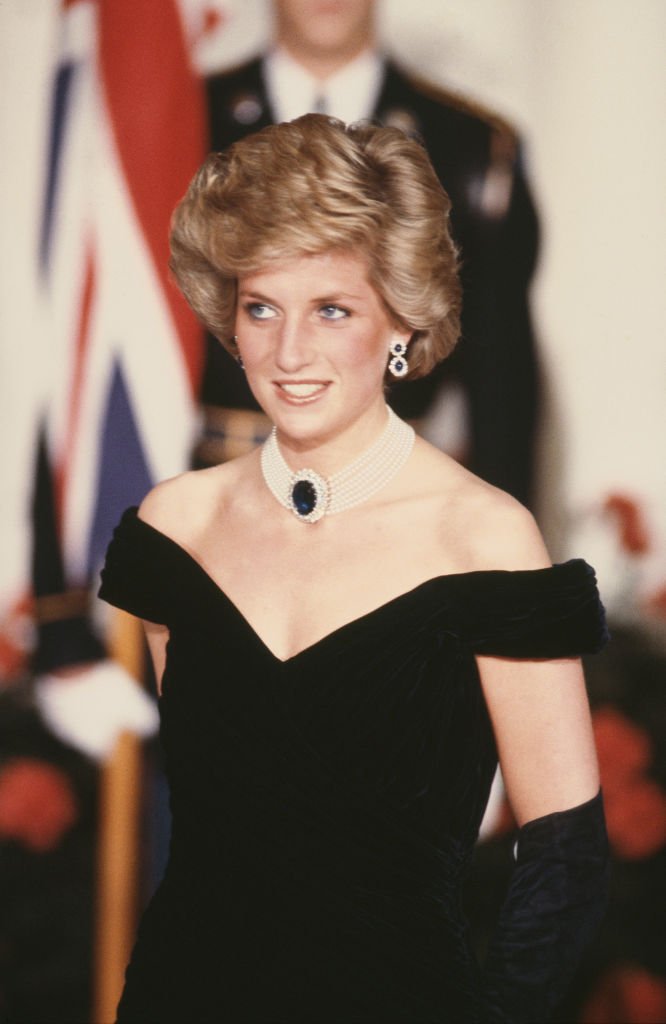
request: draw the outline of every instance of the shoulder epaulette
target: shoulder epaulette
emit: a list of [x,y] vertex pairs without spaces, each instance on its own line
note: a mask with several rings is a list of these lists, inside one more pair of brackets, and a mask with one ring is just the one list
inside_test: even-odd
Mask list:
[[432,101],[452,108],[479,120],[494,132],[504,136],[517,147],[519,133],[512,123],[492,109],[477,101],[455,90],[443,87],[401,66],[400,70],[413,88]]

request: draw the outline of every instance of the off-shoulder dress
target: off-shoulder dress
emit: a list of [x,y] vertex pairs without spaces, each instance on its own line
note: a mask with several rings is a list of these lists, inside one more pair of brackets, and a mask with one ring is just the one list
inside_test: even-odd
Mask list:
[[[456,1022],[489,1021],[487,984],[472,952],[459,894],[497,765],[497,752],[475,662],[477,653],[516,659],[562,658],[600,649],[607,632],[593,571],[582,559],[532,571],[481,571],[434,577],[341,627],[284,662],[275,657],[233,603],[188,552],[128,509],[109,546],[100,595],[107,601],[170,630],[159,706],[173,821],[168,868],[141,922],[117,1018],[123,1022],[341,1022]],[[534,935],[510,939],[533,956]],[[555,949],[546,955],[566,960],[569,950]],[[570,942],[557,932],[545,945]],[[531,899],[529,884],[522,880],[523,898]],[[518,963],[517,972],[543,970]]]

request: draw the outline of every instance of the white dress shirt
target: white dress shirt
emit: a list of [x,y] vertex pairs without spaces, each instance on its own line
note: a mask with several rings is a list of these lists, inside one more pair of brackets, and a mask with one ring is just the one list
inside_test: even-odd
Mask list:
[[288,121],[307,113],[320,109],[319,103],[323,100],[325,113],[350,123],[371,117],[375,108],[382,82],[383,72],[383,60],[375,51],[365,50],[356,58],[324,81],[317,79],[283,49],[275,48],[264,58],[263,71],[269,101],[277,122]]

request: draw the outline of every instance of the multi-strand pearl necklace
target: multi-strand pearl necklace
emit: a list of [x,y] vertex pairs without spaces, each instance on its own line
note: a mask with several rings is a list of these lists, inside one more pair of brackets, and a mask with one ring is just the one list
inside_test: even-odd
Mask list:
[[293,473],[281,453],[274,428],[262,447],[261,466],[265,482],[279,503],[292,512],[301,522],[313,523],[325,515],[331,515],[351,508],[365,501],[384,486],[405,464],[413,448],[414,430],[388,408],[388,424],[377,440],[354,461],[327,479],[313,470],[305,468]]

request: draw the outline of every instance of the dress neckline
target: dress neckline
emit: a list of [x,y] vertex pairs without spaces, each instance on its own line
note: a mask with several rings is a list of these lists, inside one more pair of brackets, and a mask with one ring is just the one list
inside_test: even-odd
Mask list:
[[415,598],[427,590],[474,577],[503,576],[532,576],[544,574],[578,563],[585,564],[582,559],[572,559],[566,562],[538,569],[520,570],[473,570],[457,573],[440,574],[426,579],[405,591],[397,594],[366,612],[332,629],[304,647],[285,658],[281,658],[266,642],[234,601],[197,558],[180,543],[139,516],[138,507],[134,506],[126,510],[125,517],[169,545],[205,580],[207,584],[227,605],[270,660],[285,667],[293,664],[313,653],[326,644],[395,606]]

